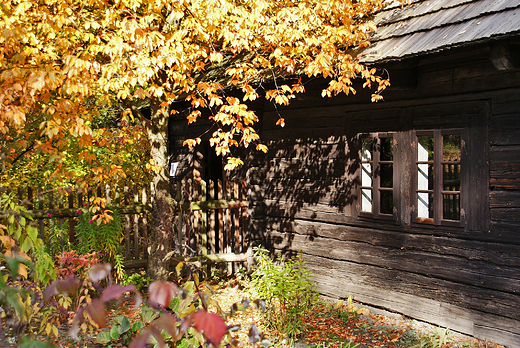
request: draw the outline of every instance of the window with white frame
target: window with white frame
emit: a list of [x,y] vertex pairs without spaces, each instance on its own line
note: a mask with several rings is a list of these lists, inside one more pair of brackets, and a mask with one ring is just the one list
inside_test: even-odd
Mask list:
[[[413,222],[423,224],[461,226],[461,222],[464,212],[461,202],[462,182],[462,157],[463,141],[462,130],[458,129],[436,130],[414,131],[410,132],[413,143],[409,151],[413,152],[413,161],[405,164],[401,163],[402,159],[397,150],[397,138],[400,132],[363,134],[360,138],[360,186],[358,210],[360,216],[398,221],[402,218],[399,214],[398,208],[401,200],[400,186],[409,187],[412,192],[407,193],[411,200],[409,204],[413,213]],[[400,170],[407,171],[408,175],[403,175]]]
[[439,114],[434,117],[423,108],[402,116],[399,124],[372,124],[372,120],[357,120],[357,126],[366,129],[372,129],[376,127],[402,127],[407,129],[389,132],[359,133],[355,138],[358,151],[356,209],[358,217],[365,219],[390,220],[394,223],[404,224],[418,228],[427,225],[434,225],[439,232],[448,229],[452,231],[490,231],[490,209],[489,114],[490,106],[483,102],[473,102],[441,108],[449,113],[448,117]]
[[416,222],[440,225],[444,223],[460,223],[462,211],[461,206],[461,177],[462,142],[461,130],[434,130],[417,132],[416,139],[416,167],[415,171],[416,185],[415,195],[416,199]]
[[361,198],[360,211],[361,215],[390,219],[394,218],[396,196],[394,192],[395,187],[394,183],[395,175],[394,155],[395,141],[393,133],[379,133],[375,134],[368,134],[361,137]]

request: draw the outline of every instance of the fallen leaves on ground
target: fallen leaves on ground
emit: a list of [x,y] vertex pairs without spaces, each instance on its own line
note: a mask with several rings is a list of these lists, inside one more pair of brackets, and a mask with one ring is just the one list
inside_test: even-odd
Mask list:
[[[301,347],[346,347],[348,343],[358,344],[357,348],[401,348],[407,348],[418,343],[418,339],[428,334],[424,327],[420,328],[409,319],[396,319],[374,314],[362,315],[352,311],[346,304],[324,302],[319,303],[302,319],[306,325],[306,329],[296,346]],[[237,311],[225,321],[228,326],[240,326],[240,329],[231,333],[232,338],[240,342],[242,347],[259,347],[249,342],[248,333],[254,323],[275,348],[289,347],[290,343],[279,333],[270,331],[262,320],[260,311],[252,305],[244,310]],[[247,293],[244,289],[244,284],[233,279],[216,285],[212,300],[225,312],[229,313],[233,304],[239,304],[248,297]],[[131,322],[139,320],[139,310],[134,310],[134,302],[125,300],[113,303],[108,307],[106,320],[108,328],[114,325],[113,318],[120,316],[127,316]],[[459,348],[463,347],[474,348],[505,348],[493,342],[478,340],[467,336],[455,335],[455,340],[441,347],[446,348]],[[93,342],[88,340],[83,340],[79,343],[74,341],[68,336],[68,327],[62,327],[58,338],[53,337],[50,341],[58,347],[84,347],[91,346]],[[217,307],[214,305],[209,308],[209,312],[217,312]]]
[[[297,346],[302,347],[346,347],[348,343],[358,344],[357,348],[408,348],[418,343],[419,338],[429,335],[434,327],[429,325],[405,318],[399,319],[373,314],[364,315],[356,313],[368,311],[362,308],[355,312],[347,303],[332,303],[324,301],[311,310],[303,319],[306,325],[306,329]],[[232,333],[236,339],[243,343],[243,347],[258,347],[247,343],[247,331],[252,323],[256,323],[269,340],[273,343],[273,347],[290,347],[289,343],[276,332],[270,331],[262,320],[258,310],[252,307],[249,310],[235,314],[226,324],[231,325],[243,325],[239,332]],[[219,285],[214,298],[223,310],[228,309],[235,303],[241,302],[247,295],[238,282],[229,281]],[[441,347],[446,348],[483,348],[505,348],[493,342],[481,340],[455,333],[452,334],[453,341]]]

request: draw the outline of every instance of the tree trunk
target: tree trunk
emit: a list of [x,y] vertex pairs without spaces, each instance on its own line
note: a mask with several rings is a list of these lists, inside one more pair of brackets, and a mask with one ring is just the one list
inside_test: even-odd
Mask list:
[[151,119],[147,128],[148,137],[151,144],[151,157],[160,170],[155,176],[153,180],[155,192],[152,210],[152,215],[150,237],[149,241],[148,274],[153,280],[167,280],[169,271],[169,261],[164,261],[165,255],[176,247],[174,235],[174,218],[175,202],[171,192],[169,176],[168,131],[168,123],[169,117],[168,110],[163,110],[159,107],[160,101],[158,97],[151,100]]

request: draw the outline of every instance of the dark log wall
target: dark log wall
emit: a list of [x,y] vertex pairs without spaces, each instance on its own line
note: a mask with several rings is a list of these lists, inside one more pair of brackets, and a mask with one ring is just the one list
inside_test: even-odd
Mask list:
[[[286,253],[302,252],[324,296],[343,299],[352,294],[357,301],[480,337],[488,338],[512,347],[520,347],[520,184],[520,70],[496,71],[489,59],[489,47],[484,46],[471,49],[459,49],[387,66],[389,73],[398,76],[395,86],[384,93],[385,103],[369,104],[369,92],[361,91],[355,96],[322,99],[319,94],[324,85],[308,83],[307,92],[288,107],[275,109],[264,104],[262,138],[269,142],[270,152],[265,155],[250,155],[247,174],[251,185],[252,228],[257,242]],[[467,229],[418,225],[407,217],[410,209],[409,187],[401,187],[400,215],[405,217],[399,222],[374,220],[357,217],[358,178],[355,173],[359,165],[358,153],[353,144],[356,134],[364,132],[397,131],[464,126],[469,120],[477,120],[470,132],[479,127],[480,140],[472,143],[474,169],[486,182],[473,182],[475,194],[468,203],[478,218]],[[413,161],[407,139],[403,139],[399,155],[404,162]],[[274,126],[279,116],[285,117],[286,128]],[[406,170],[400,170],[403,177],[412,175]]]

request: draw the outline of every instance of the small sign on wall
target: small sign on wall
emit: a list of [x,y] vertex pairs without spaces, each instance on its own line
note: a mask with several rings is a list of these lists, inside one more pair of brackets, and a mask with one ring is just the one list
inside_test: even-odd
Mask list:
[[176,175],[177,170],[179,162],[172,162],[170,166],[170,177],[175,177]]

